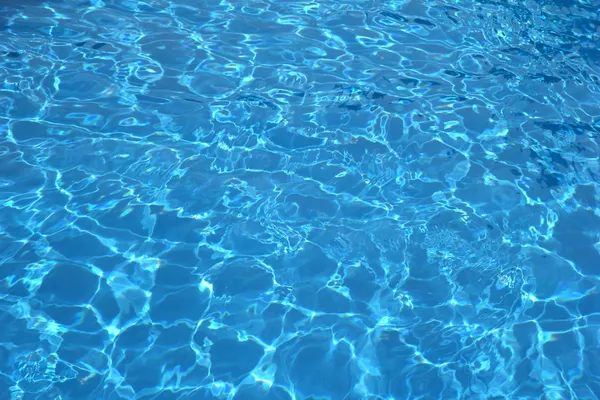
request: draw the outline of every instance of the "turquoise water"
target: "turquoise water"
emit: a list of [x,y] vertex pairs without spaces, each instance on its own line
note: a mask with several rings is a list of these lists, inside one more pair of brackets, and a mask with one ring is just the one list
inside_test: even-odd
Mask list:
[[209,399],[264,400],[600,399],[600,5],[597,1],[224,1],[33,1],[4,0],[0,8],[0,399]]

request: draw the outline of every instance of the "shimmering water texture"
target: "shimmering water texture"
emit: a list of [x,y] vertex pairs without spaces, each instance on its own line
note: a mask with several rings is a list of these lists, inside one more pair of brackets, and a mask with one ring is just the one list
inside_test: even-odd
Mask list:
[[4,0],[0,7],[0,399],[161,399],[311,400],[600,399],[600,4],[596,1],[458,1],[278,0],[66,1]]

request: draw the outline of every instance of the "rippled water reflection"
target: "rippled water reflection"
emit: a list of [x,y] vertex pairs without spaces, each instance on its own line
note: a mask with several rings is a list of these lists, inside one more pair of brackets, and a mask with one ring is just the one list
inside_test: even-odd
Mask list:
[[600,5],[593,1],[239,1],[8,1],[0,6],[0,399],[547,399],[597,399],[600,395],[600,239],[599,143],[600,123]]

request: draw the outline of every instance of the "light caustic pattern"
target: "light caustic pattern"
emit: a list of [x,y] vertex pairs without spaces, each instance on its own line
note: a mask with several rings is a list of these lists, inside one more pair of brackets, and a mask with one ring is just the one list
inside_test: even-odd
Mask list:
[[199,1],[9,1],[0,3],[0,399],[548,399],[598,399],[600,391],[600,210],[600,135],[600,16],[597,2],[523,1]]

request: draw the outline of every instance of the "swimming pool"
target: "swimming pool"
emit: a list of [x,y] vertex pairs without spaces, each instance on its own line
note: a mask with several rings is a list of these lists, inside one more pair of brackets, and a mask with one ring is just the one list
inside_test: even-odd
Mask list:
[[495,1],[276,0],[10,1],[0,3],[0,380],[0,399],[235,399],[239,400],[410,399],[600,399],[600,164],[600,4],[593,1]]

